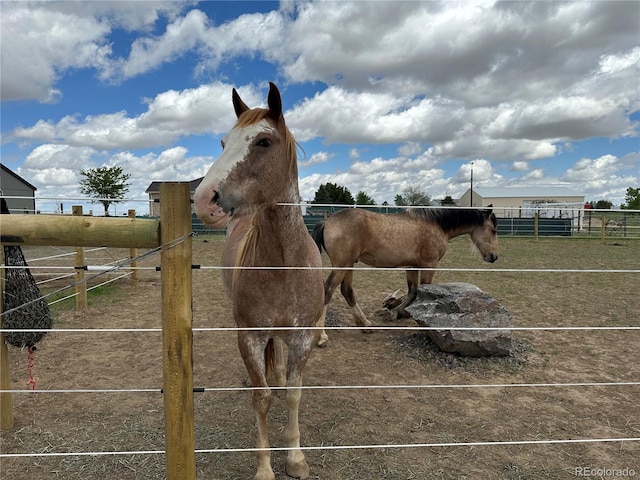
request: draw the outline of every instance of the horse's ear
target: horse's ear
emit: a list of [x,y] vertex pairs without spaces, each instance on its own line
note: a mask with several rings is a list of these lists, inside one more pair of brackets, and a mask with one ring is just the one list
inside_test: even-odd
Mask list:
[[493,205],[491,204],[489,204],[487,209],[485,211],[487,216],[489,216],[491,215],[493,210],[492,209]]
[[279,122],[282,118],[282,104],[280,92],[275,84],[269,81],[270,88],[268,97],[269,116],[274,120]]
[[242,100],[237,92],[235,88],[233,88],[232,93],[232,99],[235,112],[237,117],[240,117],[241,114],[246,111],[250,109],[249,108]]

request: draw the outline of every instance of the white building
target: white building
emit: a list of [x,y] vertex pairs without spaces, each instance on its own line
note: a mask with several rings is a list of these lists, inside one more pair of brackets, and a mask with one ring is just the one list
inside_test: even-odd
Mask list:
[[492,204],[496,215],[500,217],[533,217],[537,210],[541,218],[565,218],[573,216],[571,212],[577,210],[583,210],[585,197],[565,187],[503,187],[489,188],[479,187],[473,189],[473,196],[471,196],[471,188],[464,193],[457,203],[461,206],[487,206]]

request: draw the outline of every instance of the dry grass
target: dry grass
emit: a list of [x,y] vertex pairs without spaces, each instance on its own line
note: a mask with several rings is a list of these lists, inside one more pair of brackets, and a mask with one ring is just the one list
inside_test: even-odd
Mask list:
[[[303,445],[320,446],[397,444],[640,436],[640,414],[637,407],[638,387],[445,389],[311,390],[303,393],[300,418]],[[16,429],[0,434],[1,453],[42,452],[89,452],[163,450],[161,334],[51,333],[41,342],[36,359],[36,374],[41,389],[117,388],[158,388],[158,393],[60,394],[14,394]],[[639,331],[519,331],[516,338],[528,347],[520,363],[487,362],[483,365],[461,361],[453,368],[436,362],[432,353],[401,345],[411,332],[330,332],[332,347],[315,351],[305,372],[306,385],[532,383],[637,381]],[[638,468],[639,442],[565,445],[413,448],[384,448],[311,451],[307,453],[313,479],[570,479],[575,467],[612,468]],[[639,326],[638,273],[588,273],[456,272],[438,271],[435,282],[462,281],[474,283],[497,298],[514,314],[518,326]],[[502,252],[494,268],[640,269],[640,241],[615,241],[621,245],[590,240],[553,239],[502,239]],[[3,458],[0,476],[3,480],[66,478],[164,479],[164,455],[130,455]],[[88,313],[58,312],[56,327],[156,327],[160,325],[159,274],[145,271],[136,289],[124,280],[108,295],[97,297]],[[208,392],[195,395],[196,449],[253,447],[255,434],[248,392]],[[245,375],[232,332],[194,333],[194,384],[198,386],[240,386]],[[194,327],[234,325],[216,270],[194,271]],[[364,312],[382,325],[381,301],[387,293],[404,287],[403,272],[362,271],[356,274],[355,288]],[[198,479],[237,479],[253,477],[255,463],[251,453],[197,454]],[[223,238],[199,236],[194,242],[194,264],[217,265]],[[486,267],[472,256],[466,239],[456,239],[440,266],[447,267]],[[283,395],[274,400],[270,421],[272,445],[282,446],[286,415]],[[24,388],[26,377],[26,352],[10,349],[13,388]],[[345,301],[337,294],[331,305],[340,322],[351,323]],[[284,478],[285,453],[275,452],[272,458],[277,477]]]

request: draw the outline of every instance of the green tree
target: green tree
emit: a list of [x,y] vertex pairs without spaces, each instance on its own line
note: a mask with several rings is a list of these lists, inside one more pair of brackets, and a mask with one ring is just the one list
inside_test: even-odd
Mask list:
[[450,195],[446,195],[440,202],[440,205],[443,206],[450,205],[454,205],[456,204],[452,197]]
[[613,203],[611,201],[607,200],[599,200],[596,202],[592,201],[588,203],[595,209],[610,209],[613,207]]
[[419,186],[412,185],[405,188],[402,195],[396,195],[395,200],[395,204],[398,206],[407,206],[430,205],[431,200],[429,196],[425,192],[421,190]]
[[369,196],[366,192],[362,191],[359,191],[356,196],[355,200],[355,204],[360,205],[375,205],[375,202],[373,198]]
[[109,167],[105,166],[94,169],[83,170],[79,173],[87,178],[80,179],[80,192],[91,197],[97,199],[91,201],[102,203],[104,208],[105,216],[109,215],[108,211],[109,207],[112,203],[120,203],[127,192],[130,184],[126,183],[131,174],[124,174],[122,168],[117,166]]
[[355,202],[351,193],[347,188],[333,183],[328,183],[326,184],[322,184],[316,192],[312,203],[321,204],[346,204],[353,205]]
[[621,209],[640,210],[640,188],[635,188],[629,187],[626,192],[625,199],[625,204],[621,205]]

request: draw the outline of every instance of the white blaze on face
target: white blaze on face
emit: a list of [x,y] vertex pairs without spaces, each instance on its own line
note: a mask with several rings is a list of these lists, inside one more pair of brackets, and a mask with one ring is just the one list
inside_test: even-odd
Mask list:
[[[220,156],[212,165],[204,178],[194,193],[194,203],[196,214],[206,223],[216,223],[223,214],[219,206],[212,201],[214,194],[219,188],[235,165],[245,160],[256,137],[259,133],[273,131],[271,124],[266,120],[262,120],[254,124],[240,128],[233,128],[223,139],[224,150]],[[223,198],[220,203],[224,204]]]

